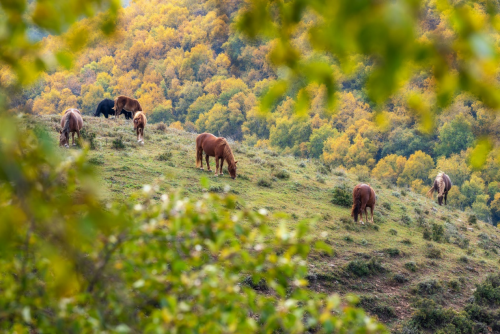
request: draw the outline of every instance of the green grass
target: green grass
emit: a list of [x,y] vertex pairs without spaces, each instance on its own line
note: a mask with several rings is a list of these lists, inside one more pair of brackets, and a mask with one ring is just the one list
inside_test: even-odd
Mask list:
[[[186,196],[199,197],[206,191],[199,181],[206,176],[209,181],[209,191],[222,193],[228,190],[238,196],[239,207],[247,207],[254,210],[264,208],[271,212],[282,212],[289,215],[292,230],[297,219],[316,218],[315,226],[311,230],[316,240],[323,240],[334,249],[334,256],[313,252],[310,259],[311,288],[326,293],[353,293],[378,299],[379,304],[394,310],[394,316],[383,320],[392,327],[396,320],[407,319],[412,315],[409,306],[415,297],[411,292],[419,283],[431,280],[444,281],[465,277],[468,286],[442,302],[460,308],[470,296],[475,283],[482,281],[488,273],[499,270],[499,255],[491,251],[487,253],[477,245],[481,240],[478,235],[484,233],[497,243],[500,239],[500,232],[494,227],[478,221],[472,233],[463,228],[467,223],[469,214],[447,207],[439,207],[436,202],[409,191],[402,197],[400,189],[388,188],[373,178],[369,181],[377,194],[375,222],[376,226],[355,224],[350,217],[350,208],[332,204],[334,187],[353,188],[358,182],[356,176],[334,167],[330,173],[316,161],[307,162],[288,156],[280,156],[271,151],[244,146],[238,143],[232,143],[233,152],[238,162],[238,176],[234,181],[230,178],[225,164],[224,176],[215,177],[213,173],[195,167],[195,134],[169,129],[156,129],[156,125],[149,125],[145,130],[145,144],[138,146],[132,125],[129,121],[89,117],[84,117],[84,126],[94,133],[97,150],[89,151],[89,157],[102,185],[102,199],[126,200],[146,184],[158,186],[157,200],[163,192],[181,189]],[[432,230],[432,223],[443,224],[447,219],[463,237],[469,239],[469,247],[463,249],[453,243],[454,239],[437,238],[440,242],[424,240],[422,236],[425,228]],[[385,270],[375,271],[367,276],[354,275],[349,269],[349,263],[364,263],[375,258]],[[43,116],[36,119],[50,130],[56,146],[58,135],[53,129],[60,118],[51,116]],[[428,258],[429,243],[441,251],[441,258]],[[409,281],[395,285],[393,277],[397,274],[402,275]],[[125,148],[113,149],[113,141],[121,137]],[[258,185],[260,179],[270,183],[270,187]],[[211,158],[211,168],[215,170],[215,160]],[[68,150],[60,148],[62,154],[69,154]],[[275,177],[284,173],[285,169],[288,177]],[[159,158],[167,152],[169,157]],[[321,173],[321,181],[315,177]]]

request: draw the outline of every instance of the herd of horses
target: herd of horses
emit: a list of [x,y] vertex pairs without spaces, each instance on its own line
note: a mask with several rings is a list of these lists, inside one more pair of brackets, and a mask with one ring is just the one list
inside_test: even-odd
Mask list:
[[[214,157],[216,162],[215,176],[223,175],[223,165],[226,160],[228,167],[228,171],[232,179],[236,178],[237,163],[227,140],[222,137],[217,137],[209,133],[202,133],[196,137],[196,167],[203,170],[203,152],[205,154],[207,169],[211,172],[209,161],[209,157]],[[105,99],[99,103],[94,116],[99,117],[102,113],[106,118],[113,114],[117,118],[122,114],[128,119],[133,119],[134,130],[136,130],[138,143],[144,144],[144,129],[147,123],[147,119],[145,115],[142,111],[139,101],[125,96],[119,96],[113,100],[109,99]],[[370,222],[373,223],[373,216],[376,200],[376,195],[374,190],[369,184],[358,184],[353,190],[353,203],[351,215],[357,223],[359,215],[360,221],[363,225],[363,212],[365,216],[368,223],[368,212],[367,208],[370,208],[371,216]],[[83,119],[79,110],[72,108],[66,110],[61,120],[60,142],[60,146],[69,147],[69,135],[72,134],[72,144],[75,145],[74,137],[75,133],[80,137],[80,131],[83,126]],[[447,204],[447,195],[452,186],[452,183],[448,175],[443,172],[439,172],[434,181],[433,185],[430,189],[427,194],[430,198],[436,191],[438,194],[438,205]]]

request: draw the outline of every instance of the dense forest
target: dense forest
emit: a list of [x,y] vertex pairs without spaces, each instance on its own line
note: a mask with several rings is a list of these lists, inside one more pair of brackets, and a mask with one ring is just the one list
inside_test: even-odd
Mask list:
[[[496,224],[500,219],[500,150],[494,147],[481,170],[470,168],[469,155],[476,143],[486,136],[498,138],[499,120],[491,110],[471,96],[465,94],[457,95],[448,107],[436,111],[431,129],[425,127],[408,103],[408,97],[415,93],[429,100],[419,102],[433,106],[434,79],[423,72],[412,79],[386,102],[382,111],[370,101],[364,84],[374,62],[369,57],[357,56],[350,71],[343,69],[335,57],[310,51],[306,27],[314,20],[314,16],[306,17],[292,42],[307,56],[329,62],[337,80],[336,105],[333,113],[325,105],[325,86],[308,84],[307,89],[311,97],[307,112],[297,113],[294,89],[274,104],[270,113],[261,113],[259,101],[273,83],[285,77],[287,70],[272,65],[269,52],[275,40],[249,40],[236,29],[235,22],[242,4],[238,1],[199,1],[187,0],[147,1],[137,0],[121,10],[117,31],[112,39],[105,39],[97,33],[92,20],[84,19],[62,37],[47,36],[44,40],[47,50],[63,50],[68,43],[86,42],[88,47],[78,53],[71,71],[60,67],[50,71],[34,84],[11,96],[9,103],[14,112],[22,111],[41,115],[62,113],[66,108],[76,107],[87,115],[93,114],[101,99],[125,95],[138,98],[150,122],[163,122],[171,127],[196,132],[209,132],[254,146],[271,148],[285,155],[319,159],[327,166],[344,168],[353,171],[362,179],[374,177],[395,186],[410,187],[417,192],[425,194],[438,171],[445,171],[453,181],[450,204],[462,210],[471,210],[482,220]],[[434,34],[452,34],[432,1],[427,1],[421,22],[419,39]],[[14,75],[5,67],[0,69],[0,83],[6,87],[15,81]]]

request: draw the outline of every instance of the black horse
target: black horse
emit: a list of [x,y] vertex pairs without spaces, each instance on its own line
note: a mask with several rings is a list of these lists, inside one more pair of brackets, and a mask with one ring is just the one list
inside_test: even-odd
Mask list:
[[[94,115],[95,117],[99,117],[102,113],[107,119],[108,117],[109,116],[114,116],[115,114],[115,110],[111,108],[115,107],[114,106],[114,101],[110,99],[103,99],[99,104]],[[124,114],[126,119],[132,119],[132,112],[129,112],[125,110],[121,110],[121,114]]]

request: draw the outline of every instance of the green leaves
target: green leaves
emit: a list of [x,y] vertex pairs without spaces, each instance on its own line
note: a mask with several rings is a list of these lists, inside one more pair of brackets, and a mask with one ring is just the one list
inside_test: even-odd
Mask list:
[[[52,65],[49,57],[39,41],[31,41],[28,35],[30,28],[35,28],[58,35],[67,31],[72,24],[84,17],[93,17],[98,11],[107,13],[101,18],[100,27],[104,34],[108,35],[114,32],[118,13],[121,5],[119,0],[36,0],[27,5],[26,1],[0,1],[0,31],[4,32],[0,36],[0,65],[10,67],[15,73],[18,83],[22,85],[30,84],[37,79],[38,75]],[[76,33],[68,34],[66,47],[70,50],[61,50],[56,52],[55,56],[59,64],[68,70],[72,65],[71,52],[79,50],[86,45],[89,33],[77,29]]]
[[[305,331],[385,333],[385,329],[353,306],[357,302],[351,298],[343,305],[338,296],[325,297],[307,289],[307,259],[312,243],[316,250],[330,254],[333,250],[322,241],[312,239],[307,220],[289,225],[284,215],[271,215],[265,210],[255,211],[249,208],[235,209],[236,198],[230,195],[219,196],[207,193],[202,198],[188,199],[181,192],[159,195],[157,186],[144,186],[143,190],[123,203],[115,203],[107,207],[100,203],[94,188],[85,186],[92,180],[92,170],[85,160],[85,153],[60,152],[41,128],[19,132],[13,120],[3,117],[0,123],[0,130],[5,130],[0,147],[0,203],[7,203],[0,212],[1,271],[7,273],[0,282],[2,312],[0,330],[21,332],[33,329],[42,332],[60,332],[68,328],[81,332],[140,332],[169,333],[173,332],[246,333],[276,332],[301,333]],[[208,182],[203,179],[202,184],[207,188]]]
[[[423,131],[429,133],[434,129],[434,115],[452,102],[456,94],[464,91],[472,94],[490,108],[497,110],[500,106],[500,87],[495,73],[500,59],[495,43],[499,36],[500,26],[496,6],[489,2],[483,3],[468,1],[457,3],[444,0],[430,3],[417,0],[399,1],[312,1],[294,0],[284,3],[276,1],[251,0],[241,13],[238,28],[252,39],[262,36],[273,39],[273,48],[268,57],[275,66],[290,69],[285,78],[275,84],[274,88],[260,100],[264,110],[269,111],[275,102],[287,95],[293,95],[296,101],[295,109],[298,114],[305,114],[310,107],[310,99],[305,89],[311,83],[318,83],[326,88],[325,100],[329,108],[333,108],[335,86],[332,65],[339,65],[344,73],[350,73],[356,64],[354,60],[360,56],[367,56],[372,65],[364,85],[367,94],[380,110],[384,110],[386,101],[410,82],[415,76],[424,74],[433,79],[432,91],[423,101],[417,88],[409,94],[408,105],[418,116]],[[331,63],[318,63],[310,60],[319,55],[333,55]],[[308,38],[308,46],[294,42]]]

